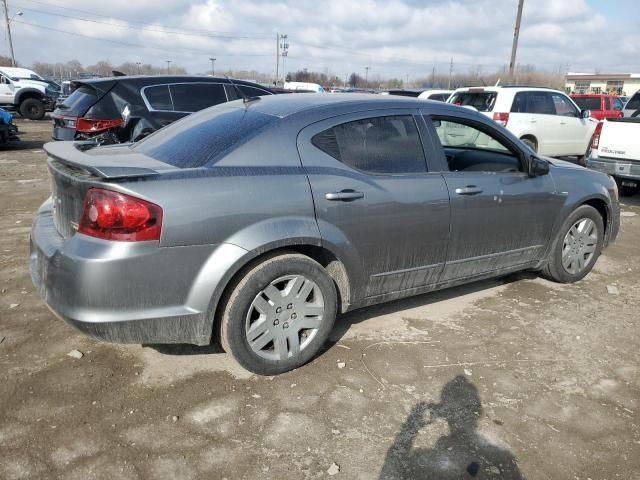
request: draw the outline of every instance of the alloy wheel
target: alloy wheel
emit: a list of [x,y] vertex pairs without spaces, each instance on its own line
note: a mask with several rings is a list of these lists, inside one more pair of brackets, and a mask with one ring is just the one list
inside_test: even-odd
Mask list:
[[562,252],[562,264],[567,273],[574,275],[578,274],[585,270],[590,264],[596,251],[598,242],[598,230],[594,221],[588,218],[583,218],[576,221],[566,234],[564,240]]

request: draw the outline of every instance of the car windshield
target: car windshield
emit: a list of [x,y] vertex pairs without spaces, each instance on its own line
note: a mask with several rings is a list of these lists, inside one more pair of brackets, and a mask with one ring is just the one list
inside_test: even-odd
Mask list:
[[471,106],[481,112],[488,112],[492,111],[497,97],[497,92],[475,92],[469,91],[467,92],[458,92],[453,94],[449,102],[456,105],[465,106]]
[[640,92],[634,94],[628,102],[625,107],[626,110],[636,110],[640,109]]
[[599,97],[576,97],[572,100],[583,110],[601,110],[601,101]]
[[181,168],[191,168],[200,167],[213,162],[234,148],[254,137],[267,126],[278,119],[277,117],[257,112],[247,108],[230,107],[224,104],[200,111],[171,124],[140,141],[132,146],[133,150],[168,164]]

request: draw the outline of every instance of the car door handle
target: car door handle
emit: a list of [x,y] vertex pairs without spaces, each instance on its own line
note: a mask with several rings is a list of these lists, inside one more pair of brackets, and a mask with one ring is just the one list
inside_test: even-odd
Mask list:
[[325,193],[325,198],[330,201],[350,201],[363,198],[365,193],[352,190],[342,190],[344,191],[337,192]]
[[474,195],[479,194],[483,192],[483,190],[479,188],[474,185],[468,185],[470,186],[455,189],[455,193],[459,195]]

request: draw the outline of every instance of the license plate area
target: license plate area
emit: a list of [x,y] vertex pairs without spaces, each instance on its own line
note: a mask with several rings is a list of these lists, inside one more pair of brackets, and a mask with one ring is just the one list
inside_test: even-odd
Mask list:
[[631,172],[631,164],[621,164],[617,163],[615,167],[615,169],[616,173],[623,174],[630,174]]
[[635,181],[631,180],[621,180],[620,182],[621,186],[634,188],[637,187],[638,187],[639,183]]

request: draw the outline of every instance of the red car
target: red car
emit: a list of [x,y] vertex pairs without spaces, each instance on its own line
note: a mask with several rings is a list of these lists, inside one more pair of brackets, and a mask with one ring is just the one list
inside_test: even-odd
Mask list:
[[621,100],[616,96],[604,94],[572,94],[571,97],[578,106],[583,110],[591,110],[591,117],[600,120],[608,118],[618,118],[623,117],[623,105]]

